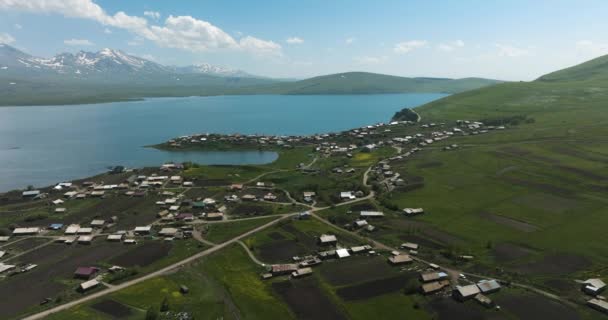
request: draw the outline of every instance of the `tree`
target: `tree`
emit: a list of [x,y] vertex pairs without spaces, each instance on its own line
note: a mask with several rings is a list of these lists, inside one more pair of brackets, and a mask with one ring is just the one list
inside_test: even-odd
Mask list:
[[161,312],[165,312],[169,311],[170,307],[169,308],[169,303],[167,297],[164,297],[163,301],[161,303],[160,310]]
[[153,307],[149,307],[146,313],[145,320],[157,320],[159,316],[158,311]]

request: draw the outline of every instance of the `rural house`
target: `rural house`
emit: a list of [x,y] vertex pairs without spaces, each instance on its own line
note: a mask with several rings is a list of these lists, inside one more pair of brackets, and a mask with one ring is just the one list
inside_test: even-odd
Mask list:
[[476,284],[469,284],[471,285],[461,286],[457,286],[453,293],[455,298],[458,300],[462,301],[470,299],[474,297],[481,292]]
[[271,273],[274,275],[278,275],[289,274],[298,270],[298,265],[296,264],[277,264],[271,266]]
[[334,235],[330,235],[324,234],[319,237],[319,241],[321,245],[329,245],[337,243],[337,237]]
[[88,280],[96,275],[99,271],[99,269],[95,267],[78,267],[76,271],[74,273],[74,277],[80,279]]
[[583,282],[583,284],[582,291],[586,293],[594,296],[598,294],[606,288],[606,284],[600,279],[596,278],[592,279],[589,279]]
[[495,280],[483,280],[479,282],[478,281],[477,285],[481,292],[481,293],[486,294],[495,292],[499,291],[501,287],[499,283]]
[[409,255],[405,254],[398,254],[400,255],[395,255],[388,258],[388,261],[393,265],[397,265],[409,263],[413,262],[413,260]]
[[437,292],[450,285],[450,282],[447,280],[442,280],[440,281],[435,281],[427,283],[424,283],[421,287],[422,293],[426,295],[427,294],[431,294]]
[[79,289],[81,292],[85,292],[96,287],[100,284],[97,280],[90,280],[85,282],[84,282],[79,285]]

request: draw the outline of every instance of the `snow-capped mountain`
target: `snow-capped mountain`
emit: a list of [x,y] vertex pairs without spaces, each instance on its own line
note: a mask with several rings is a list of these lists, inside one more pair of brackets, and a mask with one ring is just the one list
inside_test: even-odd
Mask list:
[[230,77],[256,77],[244,71],[221,66],[217,66],[206,63],[201,63],[203,64],[199,64],[182,67],[174,67],[176,72],[181,73],[197,73],[213,75],[217,76]]
[[224,67],[220,67],[207,64],[202,64],[182,67],[166,66],[116,50],[107,48],[96,52],[80,51],[76,53],[61,53],[51,58],[34,57],[17,49],[5,44],[0,44],[0,70],[26,71],[40,73],[47,73],[72,74],[76,76],[128,74],[137,75],[160,75],[183,74],[202,74],[225,77],[255,77],[245,72]]

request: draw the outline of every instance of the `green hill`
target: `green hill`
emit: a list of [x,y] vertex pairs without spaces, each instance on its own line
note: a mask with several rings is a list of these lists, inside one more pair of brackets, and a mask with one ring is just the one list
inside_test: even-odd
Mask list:
[[502,81],[477,78],[450,79],[440,78],[410,78],[379,74],[362,72],[350,72],[321,76],[294,82],[283,82],[265,86],[259,86],[251,88],[242,89],[243,92],[252,93],[287,94],[363,94],[396,93],[433,92],[456,93],[499,83]]
[[537,81],[551,82],[560,81],[576,81],[599,80],[608,80],[608,54],[572,67],[560,70],[540,77]]
[[21,105],[47,105],[91,103],[130,100],[148,97],[165,97],[258,94],[364,94],[426,92],[432,93],[439,92],[452,93],[464,91],[494,84],[500,81],[474,78],[459,79],[407,78],[377,74],[355,72],[324,76],[298,81],[282,81],[270,79],[239,77],[222,77],[200,74],[123,75],[119,78],[106,75],[91,76],[86,79],[75,79],[65,75],[26,74],[11,72],[0,73],[0,106]]
[[[608,70],[605,66],[606,56],[573,67],[552,73],[531,82],[506,83],[452,95],[415,109],[422,119],[422,123],[446,123],[446,129],[452,128],[455,120],[467,120],[506,125],[505,129],[483,134],[452,138],[446,143],[437,143],[409,160],[404,170],[410,176],[423,177],[425,187],[400,196],[393,196],[392,201],[404,206],[413,203],[433,213],[422,218],[447,234],[464,241],[456,251],[475,253],[475,270],[501,270],[497,277],[523,277],[529,282],[545,285],[544,271],[535,271],[527,267],[534,264],[548,266],[556,256],[581,263],[569,269],[560,269],[555,272],[571,283],[588,270],[600,277],[608,276],[605,266],[608,261],[608,245],[604,240],[607,221],[605,192],[608,188],[608,144]],[[461,147],[456,151],[441,151],[447,144],[457,144]],[[555,287],[554,291],[560,295],[569,296],[572,291]],[[523,253],[519,256],[504,253],[518,250]],[[565,262],[553,262],[562,267]]]

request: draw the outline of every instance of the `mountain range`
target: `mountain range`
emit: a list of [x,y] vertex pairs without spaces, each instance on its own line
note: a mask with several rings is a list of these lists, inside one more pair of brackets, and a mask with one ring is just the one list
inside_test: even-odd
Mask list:
[[107,48],[96,52],[61,53],[51,58],[36,57],[5,44],[0,44],[0,106],[17,105],[79,104],[140,99],[148,97],[165,97],[252,94],[370,94],[393,93],[455,93],[495,84],[502,81],[477,78],[454,79],[421,77],[410,78],[363,72],[350,72],[321,76],[298,81],[263,77],[250,74],[245,71],[205,64],[185,66],[167,66],[117,50]]
[[146,59],[131,55],[119,50],[106,48],[96,52],[80,51],[76,53],[61,53],[49,58],[43,58],[32,56],[6,44],[0,44],[0,69],[31,73],[42,73],[71,75],[77,78],[103,74],[152,74],[203,74],[224,77],[247,77],[254,78],[258,77],[240,70],[236,70],[204,63],[202,64],[179,67],[175,66],[165,66]]

